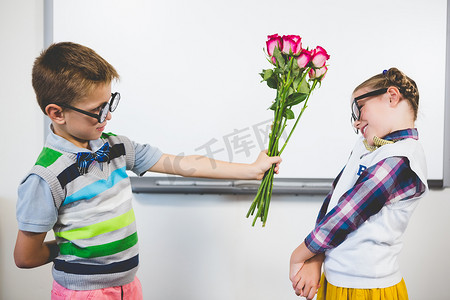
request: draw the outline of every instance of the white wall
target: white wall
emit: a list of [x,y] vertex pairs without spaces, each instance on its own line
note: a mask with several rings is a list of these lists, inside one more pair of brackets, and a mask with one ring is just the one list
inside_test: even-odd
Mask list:
[[[140,236],[142,265],[139,273],[147,299],[228,300],[263,300],[294,299],[287,277],[288,260],[290,252],[307,232],[315,218],[316,212],[321,203],[321,197],[275,197],[271,209],[271,218],[266,228],[250,228],[249,221],[243,217],[251,200],[251,196],[137,195],[135,205]],[[43,1],[1,0],[0,5],[0,35],[1,39],[0,58],[0,129],[2,140],[0,154],[3,173],[0,182],[0,299],[49,299],[52,279],[49,265],[31,270],[21,270],[15,267],[12,256],[17,228],[15,217],[16,186],[33,164],[42,146],[43,134],[43,118],[35,102],[31,82],[31,65],[43,46]],[[450,268],[448,230],[450,223],[447,213],[450,209],[450,189],[431,191],[419,206],[411,221],[405,237],[405,247],[401,257],[401,262],[411,299],[447,299],[450,294],[450,286],[447,282],[448,272]]]
[[42,147],[43,135],[43,118],[36,103],[31,85],[31,69],[34,59],[42,48],[43,44],[43,1],[9,0],[1,0],[0,5],[0,36],[1,40],[0,57],[0,130],[2,138],[0,152],[2,171],[0,186],[0,299],[48,299],[51,284],[50,265],[33,270],[21,270],[15,267],[12,256],[17,230],[15,215],[16,190],[20,181],[33,164]]

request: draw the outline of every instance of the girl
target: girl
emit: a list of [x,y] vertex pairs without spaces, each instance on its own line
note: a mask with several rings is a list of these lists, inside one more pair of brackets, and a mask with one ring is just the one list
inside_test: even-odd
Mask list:
[[[396,68],[392,68],[367,80],[354,89],[351,106],[353,123],[356,132],[360,131],[362,135],[355,145],[346,165],[334,181],[331,191],[325,199],[318,216],[315,228],[292,253],[290,263],[290,279],[296,294],[312,300],[319,287],[317,299],[408,299],[406,287],[400,272],[397,258],[402,246],[401,237],[415,208],[428,189],[426,175],[426,164],[423,151],[418,139],[418,133],[414,126],[418,111],[419,95],[415,82]],[[324,272],[319,283],[322,261]]]

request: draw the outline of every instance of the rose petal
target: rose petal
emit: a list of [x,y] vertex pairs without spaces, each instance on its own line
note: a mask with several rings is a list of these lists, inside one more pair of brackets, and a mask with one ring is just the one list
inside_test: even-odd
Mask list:
[[301,68],[305,68],[311,60],[311,51],[310,51],[303,49],[297,59],[297,63],[300,69]]
[[325,49],[319,46],[317,46],[316,49],[312,50],[312,63],[314,67],[318,68],[323,67],[326,63],[326,62],[330,57],[327,53]]
[[322,81],[326,74],[328,69],[326,68],[328,67],[324,66],[323,67],[316,69],[312,68],[309,72],[308,74],[309,74],[310,79],[318,79],[321,81]]
[[301,37],[297,35],[284,35],[282,38],[283,45],[282,52],[288,55],[299,55],[302,49],[301,46]]
[[277,47],[280,49],[281,49],[282,45],[282,41],[281,37],[278,36],[278,34],[273,34],[275,35],[269,35],[268,37],[268,41],[266,42],[267,50],[269,56],[273,56],[273,52],[276,46]]

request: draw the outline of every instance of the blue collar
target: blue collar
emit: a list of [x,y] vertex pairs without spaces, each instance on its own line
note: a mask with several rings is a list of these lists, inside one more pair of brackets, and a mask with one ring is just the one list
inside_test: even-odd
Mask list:
[[382,138],[385,140],[392,141],[396,141],[408,138],[412,138],[416,140],[418,140],[418,130],[415,128],[410,128],[408,129],[404,129],[392,132]]

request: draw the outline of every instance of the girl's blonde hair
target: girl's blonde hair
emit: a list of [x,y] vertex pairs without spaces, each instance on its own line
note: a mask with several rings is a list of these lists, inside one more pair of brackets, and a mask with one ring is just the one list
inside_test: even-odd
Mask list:
[[408,100],[411,105],[414,115],[414,120],[418,119],[417,118],[419,101],[419,92],[415,81],[408,77],[401,71],[396,68],[391,68],[388,70],[386,70],[381,73],[370,78],[359,85],[354,89],[354,92],[362,88],[366,88],[377,89],[387,88],[393,86],[397,87],[404,98]]

